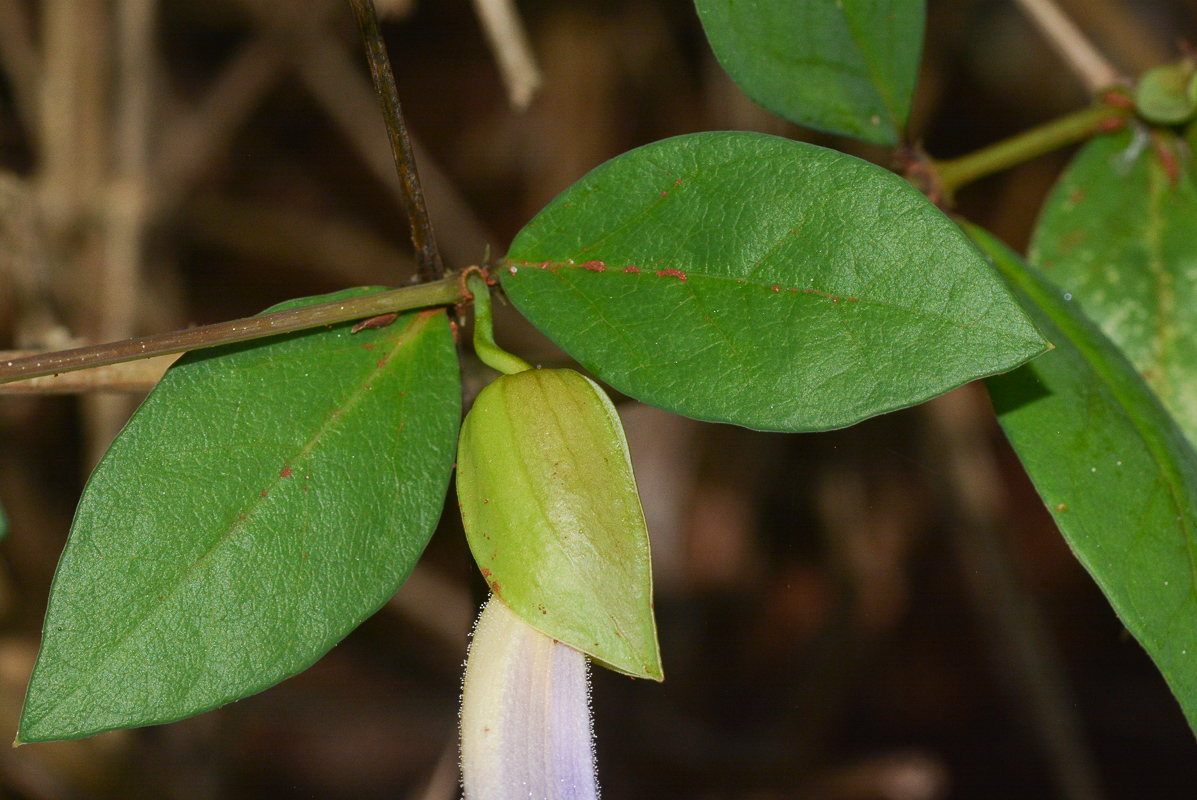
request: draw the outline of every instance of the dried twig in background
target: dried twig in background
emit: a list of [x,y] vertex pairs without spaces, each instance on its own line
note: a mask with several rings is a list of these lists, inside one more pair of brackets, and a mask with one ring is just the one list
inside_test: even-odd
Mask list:
[[1069,17],[1051,0],[1016,0],[1020,8],[1027,14],[1090,92],[1094,94],[1125,81],[1118,71],[1097,49]]
[[519,110],[527,108],[533,96],[543,83],[543,77],[529,43],[525,27],[513,0],[474,0],[474,6],[500,70],[512,106]]
[[983,433],[988,420],[987,401],[979,383],[973,383],[925,403],[931,446],[944,455],[940,481],[953,514],[951,536],[961,574],[986,633],[999,675],[1008,680],[1040,742],[1061,796],[1067,800],[1100,800],[1104,797],[1060,654],[1033,596],[1022,585],[1007,554],[998,527],[1007,507],[997,463]]

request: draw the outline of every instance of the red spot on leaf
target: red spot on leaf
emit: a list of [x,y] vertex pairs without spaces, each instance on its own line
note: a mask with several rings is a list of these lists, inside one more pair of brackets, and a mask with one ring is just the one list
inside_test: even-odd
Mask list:
[[263,497],[267,497],[267,490],[263,489],[261,492],[261,496]]
[[372,350],[374,349],[374,345],[370,344],[362,344],[362,349]]
[[592,260],[582,264],[581,267],[589,271],[601,273],[606,271],[607,267],[602,261]]
[[774,286],[771,286],[772,291],[777,292],[779,292],[779,287],[776,285],[772,285]]
[[279,476],[283,478],[292,476],[293,473],[289,466],[286,466],[280,471]]
[[637,266],[633,265],[629,265],[623,268],[622,272],[626,273],[635,274],[640,274],[641,270]]
[[663,277],[674,277],[684,283],[687,279],[687,275],[681,270],[674,268],[669,268],[661,270],[657,270],[656,275]]
[[660,197],[664,198],[665,197],[667,196],[667,191],[662,190]]

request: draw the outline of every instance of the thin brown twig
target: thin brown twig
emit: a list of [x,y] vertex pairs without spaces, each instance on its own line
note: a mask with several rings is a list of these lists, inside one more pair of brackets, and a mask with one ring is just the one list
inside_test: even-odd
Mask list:
[[403,196],[411,227],[411,232],[418,270],[421,278],[426,281],[439,279],[444,276],[445,270],[437,247],[400,105],[396,85],[372,0],[350,0],[361,31],[373,80],[385,121],[397,170],[403,187]]
[[[242,0],[243,4],[254,16],[274,47],[278,60],[289,61],[314,98],[355,148],[371,172],[403,204],[404,190],[395,170],[389,137],[377,128],[377,101],[372,84],[361,75],[352,56],[323,26],[313,12],[291,17],[279,14],[277,6]],[[416,162],[421,165],[420,177],[430,215],[437,219],[438,245],[443,261],[451,269],[460,269],[479,260],[493,243],[485,227],[421,141],[409,131],[409,137]]]
[[287,310],[180,331],[9,360],[0,363],[0,384],[43,376],[257,339],[396,312],[433,306],[450,306],[464,301],[468,296],[458,275],[451,275],[435,281],[374,294]]
[[[177,359],[179,355],[167,355],[133,362],[122,363],[0,384],[0,395],[46,395],[107,393],[112,394],[136,394],[148,392],[155,386],[169,366]],[[42,355],[44,351],[0,351],[0,363],[27,357]]]

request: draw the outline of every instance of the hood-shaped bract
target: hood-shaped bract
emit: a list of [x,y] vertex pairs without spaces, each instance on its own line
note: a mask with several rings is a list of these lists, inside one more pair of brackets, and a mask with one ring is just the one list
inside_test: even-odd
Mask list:
[[597,796],[589,702],[587,660],[582,653],[535,630],[493,596],[482,612],[474,632],[465,674],[461,719],[461,759],[465,800],[596,800]]
[[614,408],[601,388],[575,371],[527,370],[498,378],[480,393],[462,427],[458,453],[457,487],[464,527],[473,555],[495,594],[516,614],[539,631],[586,653],[599,663],[635,677],[662,679],[653,608],[649,541],[622,426]]

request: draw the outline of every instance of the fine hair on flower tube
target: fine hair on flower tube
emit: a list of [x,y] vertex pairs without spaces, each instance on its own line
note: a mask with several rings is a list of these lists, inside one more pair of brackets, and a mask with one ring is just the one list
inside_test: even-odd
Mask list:
[[465,800],[596,800],[598,796],[589,697],[589,664],[584,654],[533,629],[493,595],[480,615],[473,634],[464,680],[461,716],[461,761]]

